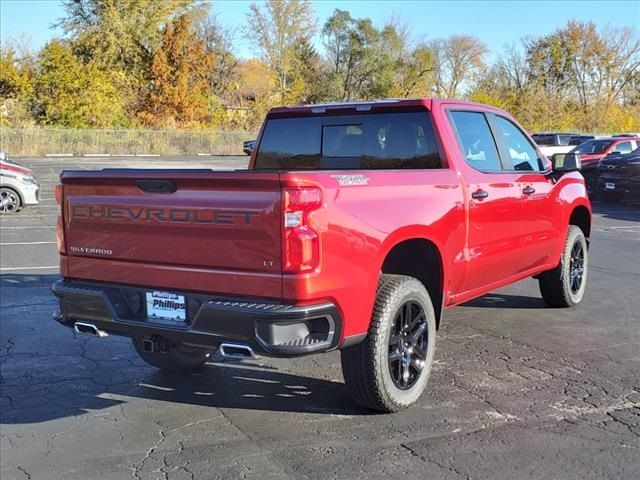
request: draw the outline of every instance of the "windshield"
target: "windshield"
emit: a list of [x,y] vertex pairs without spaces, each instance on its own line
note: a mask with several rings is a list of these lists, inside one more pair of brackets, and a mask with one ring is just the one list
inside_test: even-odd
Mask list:
[[424,169],[443,168],[430,116],[427,112],[406,112],[337,116],[339,115],[290,118],[274,118],[267,121],[259,146],[254,169],[260,169]]
[[604,153],[613,142],[610,140],[593,140],[582,143],[573,149],[570,153],[587,155],[592,154],[600,154]]

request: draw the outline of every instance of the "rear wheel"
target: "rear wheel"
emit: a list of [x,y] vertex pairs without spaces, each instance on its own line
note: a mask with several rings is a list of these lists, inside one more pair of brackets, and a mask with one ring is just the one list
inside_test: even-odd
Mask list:
[[368,336],[362,343],[342,350],[341,355],[343,375],[348,389],[356,402],[366,407],[383,412],[394,412],[404,409],[417,401],[425,389],[433,362],[436,326],[434,310],[428,293],[422,283],[412,277],[396,275],[382,275],[379,285]]
[[20,209],[21,204],[21,200],[19,195],[15,191],[10,188],[6,187],[0,187],[0,214],[12,214],[16,212]]
[[181,372],[194,370],[202,367],[207,360],[211,357],[215,350],[208,350],[192,347],[179,343],[173,343],[167,342],[163,351],[154,351],[148,348],[150,343],[141,337],[133,337],[132,342],[137,352],[144,361],[153,366],[168,371]]
[[582,301],[586,288],[588,265],[588,252],[586,239],[581,229],[574,225],[569,225],[568,233],[560,264],[555,268],[542,274],[539,278],[540,291],[545,302],[552,307],[572,307]]

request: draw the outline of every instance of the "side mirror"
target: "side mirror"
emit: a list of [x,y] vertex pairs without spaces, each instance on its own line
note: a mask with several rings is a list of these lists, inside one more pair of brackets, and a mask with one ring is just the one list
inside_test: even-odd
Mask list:
[[557,153],[552,155],[552,170],[555,172],[568,172],[577,171],[581,170],[581,163],[580,158],[578,154],[566,153]]

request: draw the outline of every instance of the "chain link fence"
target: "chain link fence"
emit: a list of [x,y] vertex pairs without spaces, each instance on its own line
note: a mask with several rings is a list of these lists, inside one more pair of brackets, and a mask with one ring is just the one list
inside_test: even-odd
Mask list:
[[216,131],[146,130],[60,129],[46,128],[21,129],[0,127],[0,150],[12,156],[43,156],[49,154],[72,154],[76,156],[91,154],[129,155],[134,154],[155,154],[164,156],[208,154],[215,155],[242,155],[243,142],[257,138],[257,132],[245,131]]

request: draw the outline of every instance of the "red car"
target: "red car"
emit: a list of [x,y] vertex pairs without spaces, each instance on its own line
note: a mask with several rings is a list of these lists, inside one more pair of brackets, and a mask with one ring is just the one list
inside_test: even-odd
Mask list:
[[580,156],[580,161],[582,166],[581,170],[586,182],[587,188],[590,195],[594,195],[597,191],[598,179],[598,162],[602,159],[608,156],[629,153],[637,148],[640,144],[640,138],[632,137],[610,137],[591,140],[582,143],[569,152]]
[[131,336],[136,350],[148,363],[164,369],[189,370],[202,366],[216,349],[224,356],[252,357],[257,354],[286,357],[341,349],[344,379],[358,403],[382,411],[395,411],[413,404],[424,391],[434,357],[436,331],[442,323],[444,310],[524,278],[537,277],[544,300],[552,307],[570,307],[582,302],[586,287],[591,208],[575,156],[567,155],[553,167],[511,115],[492,107],[459,101],[418,99],[275,108],[269,111],[246,171],[116,169],[63,172],[57,194],[61,209],[57,229],[62,279],[52,286],[60,301],[59,322],[80,332],[103,337],[112,334]]

